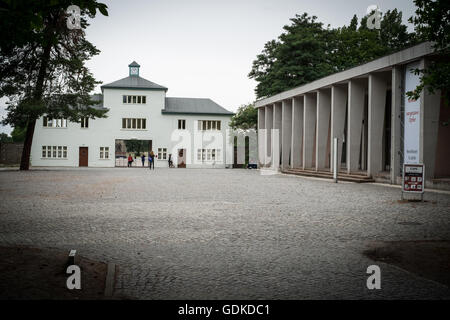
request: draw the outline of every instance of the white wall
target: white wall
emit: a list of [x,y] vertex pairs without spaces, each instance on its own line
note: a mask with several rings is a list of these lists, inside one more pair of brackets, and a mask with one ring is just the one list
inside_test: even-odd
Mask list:
[[[226,133],[231,116],[217,115],[171,115],[161,113],[165,100],[165,92],[161,90],[143,90],[103,89],[104,107],[109,108],[108,117],[104,119],[89,119],[89,128],[81,128],[80,123],[68,123],[67,128],[49,128],[43,127],[43,117],[37,120],[33,141],[31,155],[31,166],[79,166],[79,147],[88,147],[88,167],[115,167],[115,139],[126,139],[152,140],[152,147],[156,155],[158,148],[168,148],[168,153],[172,153],[174,164],[177,165],[177,149],[185,147],[187,151],[187,167],[225,167],[226,149],[225,145]],[[198,133],[194,139],[194,135],[197,130],[197,120],[221,120],[221,139],[210,132]],[[197,148],[220,148],[222,161],[203,163],[197,163]],[[67,159],[50,159],[42,158],[42,145],[51,146],[68,146],[68,152]],[[138,130],[122,129],[122,118],[147,118],[146,130]],[[146,95],[146,104],[122,104],[122,95]],[[109,147],[110,153],[109,159],[100,159],[100,147]],[[178,131],[178,119],[186,119],[186,131]],[[168,160],[156,160],[155,167],[168,167]]]

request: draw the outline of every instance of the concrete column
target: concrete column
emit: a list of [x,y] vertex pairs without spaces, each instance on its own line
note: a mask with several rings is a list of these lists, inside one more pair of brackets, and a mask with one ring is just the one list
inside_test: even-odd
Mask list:
[[282,103],[282,142],[281,146],[282,152],[282,168],[288,168],[289,166],[291,150],[292,128],[292,99],[287,100],[283,100]]
[[303,139],[303,128],[304,106],[304,96],[299,97],[292,98],[292,127],[291,150],[291,168],[300,168],[303,164],[302,157],[303,153],[302,151]]
[[401,101],[403,93],[403,69],[399,66],[394,66],[392,70],[392,81],[391,124],[391,148],[390,171],[390,180],[391,184],[397,184],[397,179],[400,175],[401,170],[400,165],[400,152],[401,144],[400,146],[401,132]]
[[[435,165],[437,145],[439,124],[441,93],[440,89],[431,95],[425,87],[420,96],[420,114],[421,124],[419,146],[419,161],[425,165],[425,181],[429,183],[435,176]],[[428,64],[428,60],[422,59],[419,69],[427,68]]]
[[[344,133],[345,125],[346,107],[347,103],[348,89],[343,85],[333,85],[331,89],[331,138],[330,153],[332,157],[334,153],[333,146],[333,142],[334,138],[338,138],[338,168],[339,170],[342,160],[342,150]],[[333,161],[331,161],[330,170],[332,173],[333,169]]]
[[[281,151],[282,153],[281,145],[282,133],[281,135],[282,119],[282,105],[280,101],[279,103],[277,103],[273,104],[273,129],[277,129],[279,133],[278,135],[279,137],[278,144],[279,148],[278,149],[280,153],[278,159],[281,159]],[[280,163],[276,163],[274,168],[279,168]],[[275,140],[274,143],[276,143]],[[276,149],[271,149],[274,150]]]
[[370,176],[375,175],[382,171],[383,163],[383,134],[385,114],[386,102],[387,81],[383,74],[375,73],[369,74],[368,93],[368,140],[367,175]]
[[265,141],[266,137],[265,130],[265,107],[262,107],[258,108],[258,159],[259,167],[265,166],[264,165],[266,152],[267,142]]
[[362,123],[364,112],[365,84],[363,80],[357,79],[353,79],[349,81],[348,90],[348,102],[347,143],[347,169],[348,173],[358,170],[361,142]]
[[320,89],[317,94],[317,98],[316,133],[316,160],[315,162],[317,170],[329,167],[328,150],[329,130],[331,107],[331,93],[330,89]]
[[265,166],[268,167],[272,166],[271,165],[272,151],[271,143],[272,145],[271,131],[273,127],[273,105],[271,105],[265,107],[265,127],[266,131],[265,133],[266,139],[265,137],[266,143],[265,165]]
[[315,133],[316,117],[317,102],[316,93],[307,93],[304,97],[304,113],[303,136],[303,168],[311,168],[314,150]]

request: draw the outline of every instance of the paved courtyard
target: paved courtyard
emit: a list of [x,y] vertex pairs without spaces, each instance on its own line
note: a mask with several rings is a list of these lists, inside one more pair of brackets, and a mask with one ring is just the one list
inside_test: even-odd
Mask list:
[[[374,241],[419,240],[450,240],[450,194],[426,192],[424,203],[400,203],[400,189],[383,185],[343,183],[335,184],[330,181],[283,175],[260,175],[258,170],[224,169],[162,169],[151,171],[139,168],[87,169],[42,169],[26,172],[0,171],[0,245],[25,245],[42,248],[77,249],[80,254],[91,259],[116,263],[121,269],[115,286],[117,294],[143,299],[338,299],[406,298],[413,299],[450,298],[450,289],[443,285],[420,277],[391,265],[371,261],[363,253]],[[382,290],[366,290],[366,268],[372,264],[379,264],[382,274]]]

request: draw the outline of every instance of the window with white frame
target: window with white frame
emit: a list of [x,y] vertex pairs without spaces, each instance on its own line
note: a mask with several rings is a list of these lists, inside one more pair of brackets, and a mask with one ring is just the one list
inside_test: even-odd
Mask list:
[[183,119],[179,119],[178,122],[178,129],[181,130],[185,130],[186,128],[186,120]]
[[222,150],[218,149],[197,149],[197,160],[200,161],[204,162],[205,161],[220,161],[220,151]]
[[123,104],[146,104],[146,96],[138,95],[123,95]]
[[198,120],[198,129],[199,131],[216,130],[221,130],[221,121],[219,120]]
[[44,116],[43,119],[43,127],[52,128],[66,128],[67,126],[67,119],[63,118],[53,119],[46,116]]
[[109,159],[109,147],[100,147],[100,159]]
[[161,160],[167,160],[167,148],[158,148],[158,159]]
[[88,128],[89,126],[89,119],[88,117],[84,117],[82,118],[81,119],[81,128]]
[[122,118],[122,129],[142,130],[145,130],[146,128],[146,119],[144,118]]
[[55,159],[67,159],[67,146],[42,146],[42,158]]

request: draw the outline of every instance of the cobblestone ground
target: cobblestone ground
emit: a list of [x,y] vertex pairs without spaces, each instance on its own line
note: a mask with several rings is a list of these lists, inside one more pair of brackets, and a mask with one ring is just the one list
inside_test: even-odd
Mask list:
[[333,183],[329,181],[282,175],[264,176],[255,170],[205,169],[159,169],[152,171],[136,168],[90,169],[41,169],[28,172],[0,171],[0,245],[27,245],[37,247],[54,247],[68,250],[74,248],[81,254],[95,260],[116,262],[121,268],[116,285],[116,294],[145,299],[321,299],[345,299],[400,298],[415,299],[450,298],[450,288],[380,262],[382,275],[382,290],[366,290],[366,267],[374,263],[361,253],[374,241],[419,240],[450,240],[450,195],[443,193],[425,193],[426,203],[399,203],[400,189],[374,184]]

